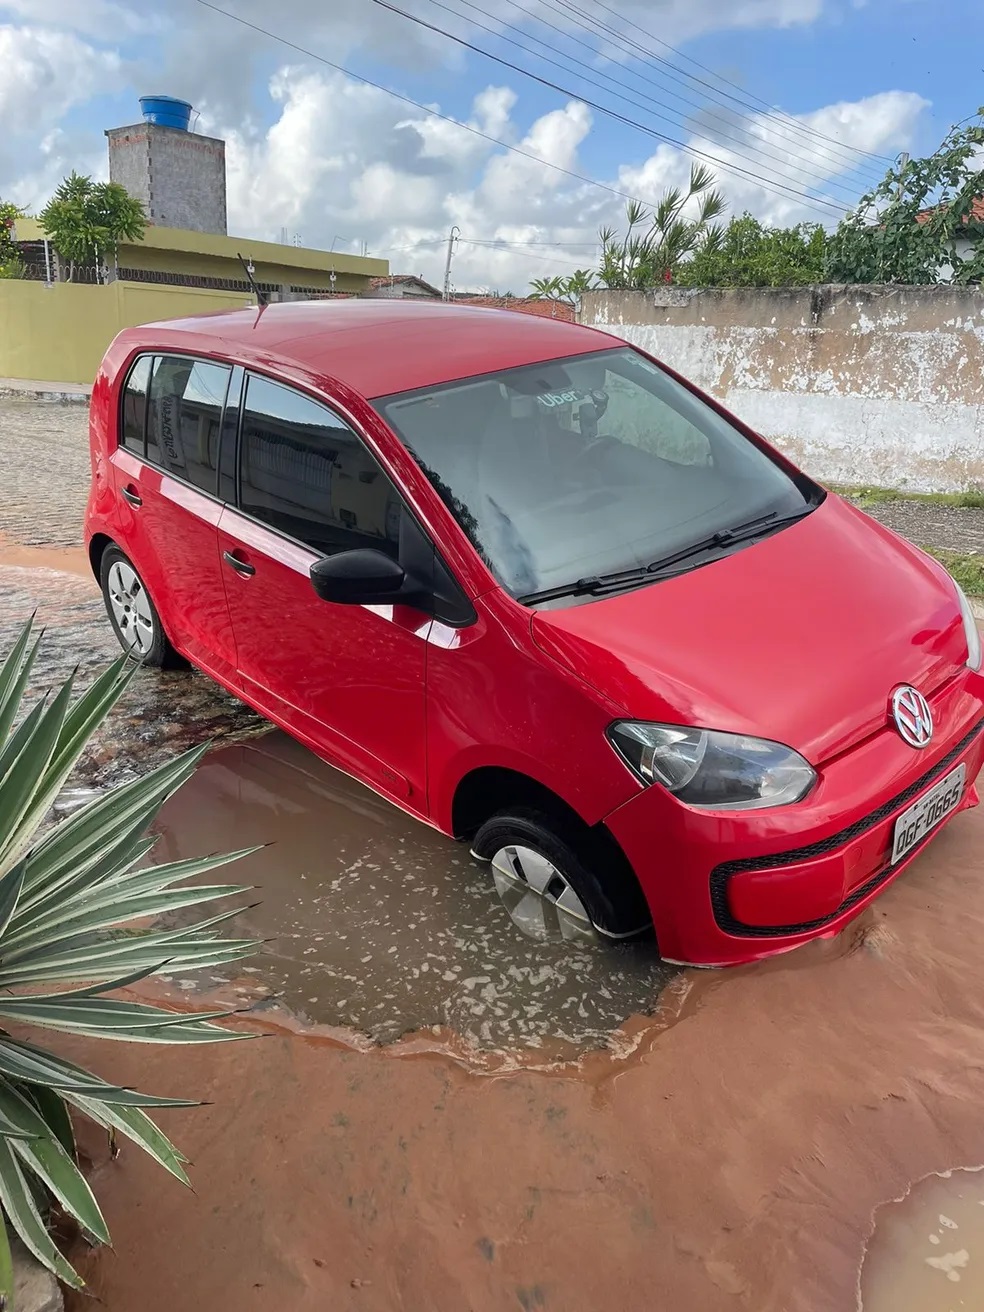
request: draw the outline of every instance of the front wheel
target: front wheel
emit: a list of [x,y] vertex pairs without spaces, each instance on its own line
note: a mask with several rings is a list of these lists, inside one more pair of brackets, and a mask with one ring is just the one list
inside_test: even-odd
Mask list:
[[643,896],[624,859],[605,850],[586,826],[582,832],[574,824],[535,809],[515,807],[498,813],[483,824],[474,837],[472,852],[478,859],[490,862],[501,895],[511,888],[529,899],[527,906],[542,904],[568,923],[613,939],[630,938],[649,928],[649,917]]
[[129,558],[117,546],[109,546],[103,554],[100,564],[100,581],[107,612],[118,641],[128,656],[142,664],[162,668],[172,668],[181,664],[181,660],[165,634],[160,618],[143,581]]

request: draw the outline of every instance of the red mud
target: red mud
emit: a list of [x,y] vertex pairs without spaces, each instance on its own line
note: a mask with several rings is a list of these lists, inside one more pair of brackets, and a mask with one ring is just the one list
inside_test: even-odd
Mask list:
[[12,541],[0,531],[0,566],[47,569],[81,575],[93,580],[92,569],[84,547],[73,547],[25,546]]
[[[115,1240],[115,1251],[71,1254],[108,1312],[241,1312],[252,1307],[300,1312],[497,1312],[501,1309],[652,1312],[822,1312],[856,1308],[859,1269],[876,1207],[931,1172],[984,1160],[984,810],[961,815],[902,879],[841,938],[754,968],[688,976],[693,986],[675,1020],[632,1021],[628,1057],[597,1054],[555,1072],[481,1076],[438,1052],[412,1053],[430,1039],[367,1052],[268,1025],[271,1036],[208,1050],[59,1043],[112,1078],[163,1093],[200,1095],[213,1105],[160,1118],[194,1163],[191,1194],[130,1146],[112,1163],[100,1144],[92,1177]],[[71,1298],[72,1312],[93,1306],[84,1296]]]

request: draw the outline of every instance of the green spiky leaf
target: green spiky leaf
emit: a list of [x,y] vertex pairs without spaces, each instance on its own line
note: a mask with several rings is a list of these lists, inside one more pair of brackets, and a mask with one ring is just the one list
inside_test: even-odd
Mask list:
[[[161,915],[234,897],[245,890],[236,885],[194,885],[187,883],[249,851],[145,867],[154,840],[145,833],[162,805],[193,773],[206,748],[196,748],[122,787],[105,793],[62,822],[49,825],[50,808],[91,738],[129,684],[136,668],[123,657],[77,696],[71,679],[29,709],[22,705],[39,647],[28,622],[0,667],[0,1013],[15,1023],[115,1040],[187,1044],[230,1041],[250,1037],[215,1024],[233,1013],[227,1009],[191,1014],[110,995],[164,969],[184,970],[236,960],[256,949],[254,940],[220,938],[221,927],[242,909],[236,906],[177,929],[160,927]],[[44,1199],[55,1198],[95,1243],[110,1240],[97,1203],[77,1166],[70,1107],[113,1134],[124,1134],[184,1183],[186,1160],[146,1115],[143,1107],[193,1106],[189,1099],[157,1097],[113,1084],[37,1045],[0,1030],[0,1200],[4,1216],[33,1254],[69,1286],[80,1287],[80,1279],[58,1251],[44,1224]],[[0,1299],[12,1297],[9,1245],[0,1217]]]

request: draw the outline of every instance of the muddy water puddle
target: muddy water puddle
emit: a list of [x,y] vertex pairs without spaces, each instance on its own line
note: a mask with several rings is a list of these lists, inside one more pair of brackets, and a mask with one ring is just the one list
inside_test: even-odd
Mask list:
[[984,1308],[984,1168],[967,1168],[932,1175],[914,1185],[903,1199],[885,1205],[877,1211],[874,1234],[868,1246],[861,1275],[860,1307],[865,1312],[979,1312]]
[[[655,1010],[661,990],[678,972],[661,962],[651,939],[624,945],[601,944],[572,925],[559,923],[506,891],[500,897],[488,867],[471,859],[467,848],[414,821],[280,733],[214,751],[162,812],[154,828],[162,835],[153,858],[166,861],[262,843],[271,845],[228,869],[228,879],[256,886],[259,904],[234,922],[236,935],[245,932],[267,940],[235,984],[244,1002],[273,998],[305,1024],[350,1027],[386,1044],[411,1031],[453,1031],[468,1045],[484,1050],[547,1047],[565,1057],[606,1045],[626,1017]],[[172,980],[188,991],[221,983],[215,972],[203,980]]]

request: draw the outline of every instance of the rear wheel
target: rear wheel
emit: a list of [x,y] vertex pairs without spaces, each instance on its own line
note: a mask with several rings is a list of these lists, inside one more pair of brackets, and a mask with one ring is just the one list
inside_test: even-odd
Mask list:
[[517,923],[542,924],[548,919],[557,919],[563,936],[572,938],[578,925],[614,939],[631,937],[649,928],[649,915],[639,886],[623,861],[613,861],[586,825],[582,831],[572,822],[536,809],[516,807],[501,811],[484,823],[475,835],[471,851],[479,859],[489,861],[500,893]]
[[128,557],[117,546],[110,546],[104,551],[100,564],[100,580],[108,616],[120,644],[128,656],[142,664],[162,668],[172,668],[183,663],[166,636],[157,611],[141,577]]

